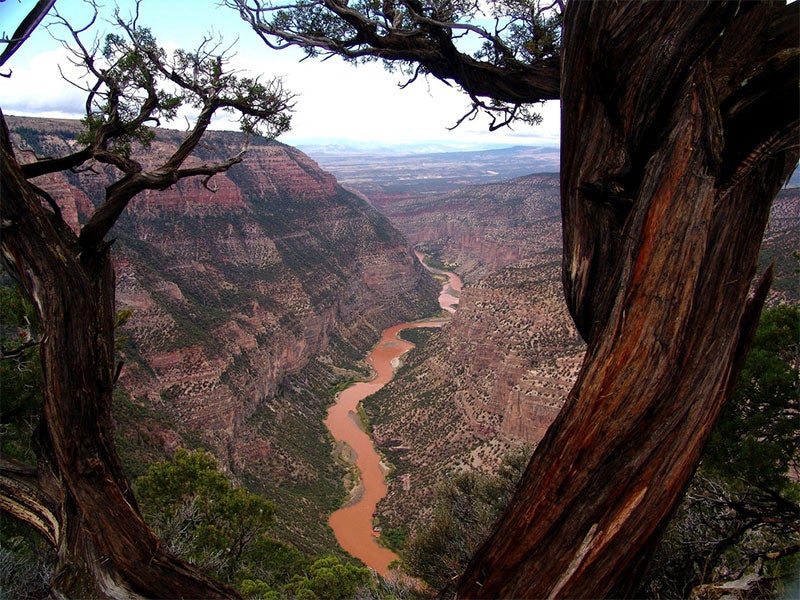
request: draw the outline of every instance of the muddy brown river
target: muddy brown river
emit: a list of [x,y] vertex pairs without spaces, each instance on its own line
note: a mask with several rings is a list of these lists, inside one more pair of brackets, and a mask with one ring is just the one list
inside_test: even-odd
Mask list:
[[[329,522],[342,548],[382,575],[387,574],[389,564],[399,557],[392,551],[378,543],[379,534],[373,530],[373,518],[377,504],[386,495],[387,491],[381,460],[375,449],[371,438],[361,428],[357,411],[357,403],[385,386],[392,378],[400,356],[412,348],[413,344],[398,338],[398,333],[404,329],[426,327],[439,327],[446,323],[445,319],[399,324],[384,330],[380,340],[365,358],[372,367],[376,375],[371,381],[354,383],[339,394],[335,403],[329,410],[325,423],[337,442],[344,442],[354,451],[356,466],[360,474],[360,491],[355,500],[331,514]],[[454,313],[462,283],[456,274],[431,268],[433,272],[448,278],[439,297],[440,307],[449,312]]]

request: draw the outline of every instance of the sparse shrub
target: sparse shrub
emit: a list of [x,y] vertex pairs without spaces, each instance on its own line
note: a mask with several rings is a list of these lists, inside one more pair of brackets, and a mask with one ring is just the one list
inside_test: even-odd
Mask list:
[[495,475],[487,475],[472,471],[454,477],[438,490],[431,522],[412,537],[408,544],[404,557],[412,574],[429,584],[432,588],[446,592],[449,586],[453,585],[464,569],[473,553],[488,536],[495,522],[501,515],[514,492],[516,485],[524,470],[530,454],[529,449],[522,448],[507,455]]
[[38,422],[42,403],[42,379],[38,348],[38,322],[33,305],[21,294],[18,286],[10,281],[0,268],[0,345],[2,352],[0,363],[0,447],[5,455],[22,460],[33,460],[31,444],[32,434]]
[[310,600],[335,600],[354,597],[358,589],[377,589],[372,574],[368,569],[343,562],[337,557],[310,558],[291,546],[271,537],[268,531],[274,520],[275,504],[242,488],[233,487],[227,477],[219,471],[214,457],[205,451],[189,452],[181,448],[172,460],[152,465],[146,474],[135,480],[135,491],[144,516],[170,551],[201,566],[219,578],[236,585],[245,597],[263,599],[306,598]]
[[357,592],[369,591],[370,593],[376,590],[374,579],[369,569],[345,563],[333,556],[325,556],[315,560],[300,572],[295,574],[285,584],[274,587],[261,580],[245,580],[239,588],[246,597],[264,600],[275,600],[287,598],[313,600],[342,600],[356,597]]
[[789,578],[796,577],[800,561],[800,487],[795,478],[800,447],[798,352],[800,344],[800,309],[796,306],[779,306],[764,312],[737,385],[715,428],[700,468],[666,532],[641,589],[642,596],[660,599],[684,598],[703,589],[713,594],[715,586],[733,582],[742,587],[738,598],[762,598],[776,596]]
[[50,583],[53,566],[55,562],[55,555],[44,540],[27,527],[0,514],[0,597],[21,600],[36,600],[51,597]]

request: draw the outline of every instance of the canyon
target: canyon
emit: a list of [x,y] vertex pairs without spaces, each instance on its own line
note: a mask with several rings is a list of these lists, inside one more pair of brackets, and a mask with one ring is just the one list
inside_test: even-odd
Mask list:
[[[378,338],[382,330],[400,320],[412,320],[435,312],[439,285],[418,262],[402,236],[376,209],[346,190],[304,154],[284,144],[252,140],[244,161],[211,181],[213,193],[198,180],[188,180],[163,191],[136,196],[113,231],[118,308],[132,313],[120,332],[122,370],[116,396],[117,444],[132,477],[142,473],[149,463],[169,457],[177,447],[207,448],[234,479],[280,502],[278,525],[285,539],[308,551],[321,552],[337,546],[323,519],[345,493],[341,482],[346,470],[332,459],[329,441],[322,422],[336,385],[363,372],[355,363]],[[34,180],[55,198],[69,222],[76,225],[101,198],[111,175],[99,169],[54,174]],[[78,122],[8,118],[20,160],[67,154],[80,127]],[[243,139],[235,133],[217,132],[207,135],[198,161],[236,154]],[[154,157],[176,144],[177,132],[162,131],[143,157]]]
[[[326,517],[345,499],[348,471],[323,424],[328,407],[345,382],[368,378],[372,368],[361,359],[388,326],[437,314],[440,285],[416,260],[412,246],[463,277],[458,310],[445,327],[416,329],[402,333],[417,346],[404,356],[392,382],[362,402],[376,445],[390,467],[387,496],[378,506],[377,519],[384,531],[415,532],[430,515],[437,487],[452,474],[468,470],[493,471],[511,449],[533,449],[559,410],[581,366],[584,346],[563,303],[561,283],[561,229],[558,174],[530,172],[553,167],[552,150],[524,150],[434,158],[323,154],[317,161],[281,143],[252,139],[244,162],[212,180],[213,193],[196,180],[135,198],[114,230],[118,308],[132,313],[119,332],[123,366],[116,401],[117,443],[131,477],[182,447],[208,448],[234,480],[279,502],[278,529],[282,538],[309,552],[338,551]],[[800,205],[798,189],[788,188],[776,200],[762,252],[763,264],[775,261],[777,277],[770,302],[800,300],[796,274]],[[72,224],[78,224],[100,199],[110,175],[100,170],[50,175],[34,181],[53,195]],[[80,127],[77,122],[8,117],[20,159],[67,153]],[[237,152],[242,138],[229,132],[213,132],[200,150],[199,160]],[[175,132],[161,131],[148,153],[163,152],[178,139]]]
[[[378,518],[384,528],[412,533],[424,525],[433,508],[436,491],[451,474],[471,470],[494,472],[505,456],[521,448],[530,453],[558,413],[581,367],[584,347],[563,302],[561,279],[561,230],[557,174],[538,173],[501,182],[469,186],[439,194],[385,193],[377,188],[378,206],[409,239],[463,276],[467,284],[460,295],[459,309],[452,321],[440,331],[433,331],[404,359],[404,364],[388,387],[364,402],[377,444],[392,465],[387,497],[378,505]],[[774,262],[775,278],[768,304],[800,301],[797,248],[800,243],[800,192],[791,186],[780,193],[774,203],[761,254],[761,270]],[[343,174],[354,179],[367,176],[351,167]]]

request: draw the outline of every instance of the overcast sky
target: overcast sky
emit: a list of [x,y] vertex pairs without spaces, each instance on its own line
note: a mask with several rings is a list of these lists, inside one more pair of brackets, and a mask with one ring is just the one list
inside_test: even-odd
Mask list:
[[[513,130],[489,132],[486,119],[465,122],[454,131],[447,131],[471,106],[466,95],[434,79],[419,80],[404,90],[397,89],[403,76],[386,72],[380,64],[372,63],[356,67],[335,58],[322,62],[312,59],[300,62],[303,54],[296,50],[274,51],[268,48],[232,10],[218,7],[216,0],[143,0],[140,23],[151,28],[159,43],[166,48],[192,48],[206,34],[213,31],[233,43],[237,38],[235,66],[255,74],[283,77],[285,87],[297,95],[291,131],[279,139],[292,145],[323,140],[349,140],[387,144],[428,143],[438,141],[478,148],[493,145],[558,145],[559,129],[558,102],[549,102],[541,111],[545,119],[541,126],[515,125]],[[45,28],[40,26],[4,67],[3,72],[11,71],[11,78],[0,78],[0,105],[6,114],[71,118],[81,118],[85,95],[61,79],[57,66],[67,67],[65,53]],[[0,33],[11,36],[20,16],[34,4],[35,0],[0,0]],[[57,0],[56,7],[82,25],[79,0]],[[232,128],[223,121],[216,121],[217,128]],[[105,0],[104,5],[113,6],[112,0]]]

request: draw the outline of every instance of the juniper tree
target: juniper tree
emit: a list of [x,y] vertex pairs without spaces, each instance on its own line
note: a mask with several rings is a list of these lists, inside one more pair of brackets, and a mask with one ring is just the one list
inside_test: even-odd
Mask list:
[[[37,465],[24,464],[4,456],[0,465],[0,508],[36,528],[59,553],[54,582],[57,591],[72,597],[234,597],[236,592],[168,553],[142,519],[114,445],[111,400],[117,366],[114,353],[115,285],[109,233],[131,199],[142,191],[164,189],[187,177],[203,177],[205,182],[242,160],[245,149],[218,163],[205,163],[193,155],[217,111],[236,112],[244,134],[276,135],[288,129],[291,98],[277,79],[264,82],[233,73],[222,42],[208,36],[193,50],[169,54],[159,47],[149,30],[138,23],[138,2],[130,18],[114,12],[114,31],[102,39],[92,38],[94,22],[76,28],[57,12],[53,14],[75,64],[83,68],[87,77],[78,83],[86,92],[84,130],[73,153],[20,164],[16,159],[4,118],[0,118],[2,209],[2,260],[7,271],[17,280],[36,308],[41,334],[39,342],[43,384],[42,418],[36,433]],[[50,194],[35,183],[38,176],[92,165],[115,174],[104,196],[77,232],[70,228]],[[174,117],[181,106],[192,106],[198,114],[177,148],[157,164],[145,166],[135,150],[150,143],[155,135],[152,126]]]

